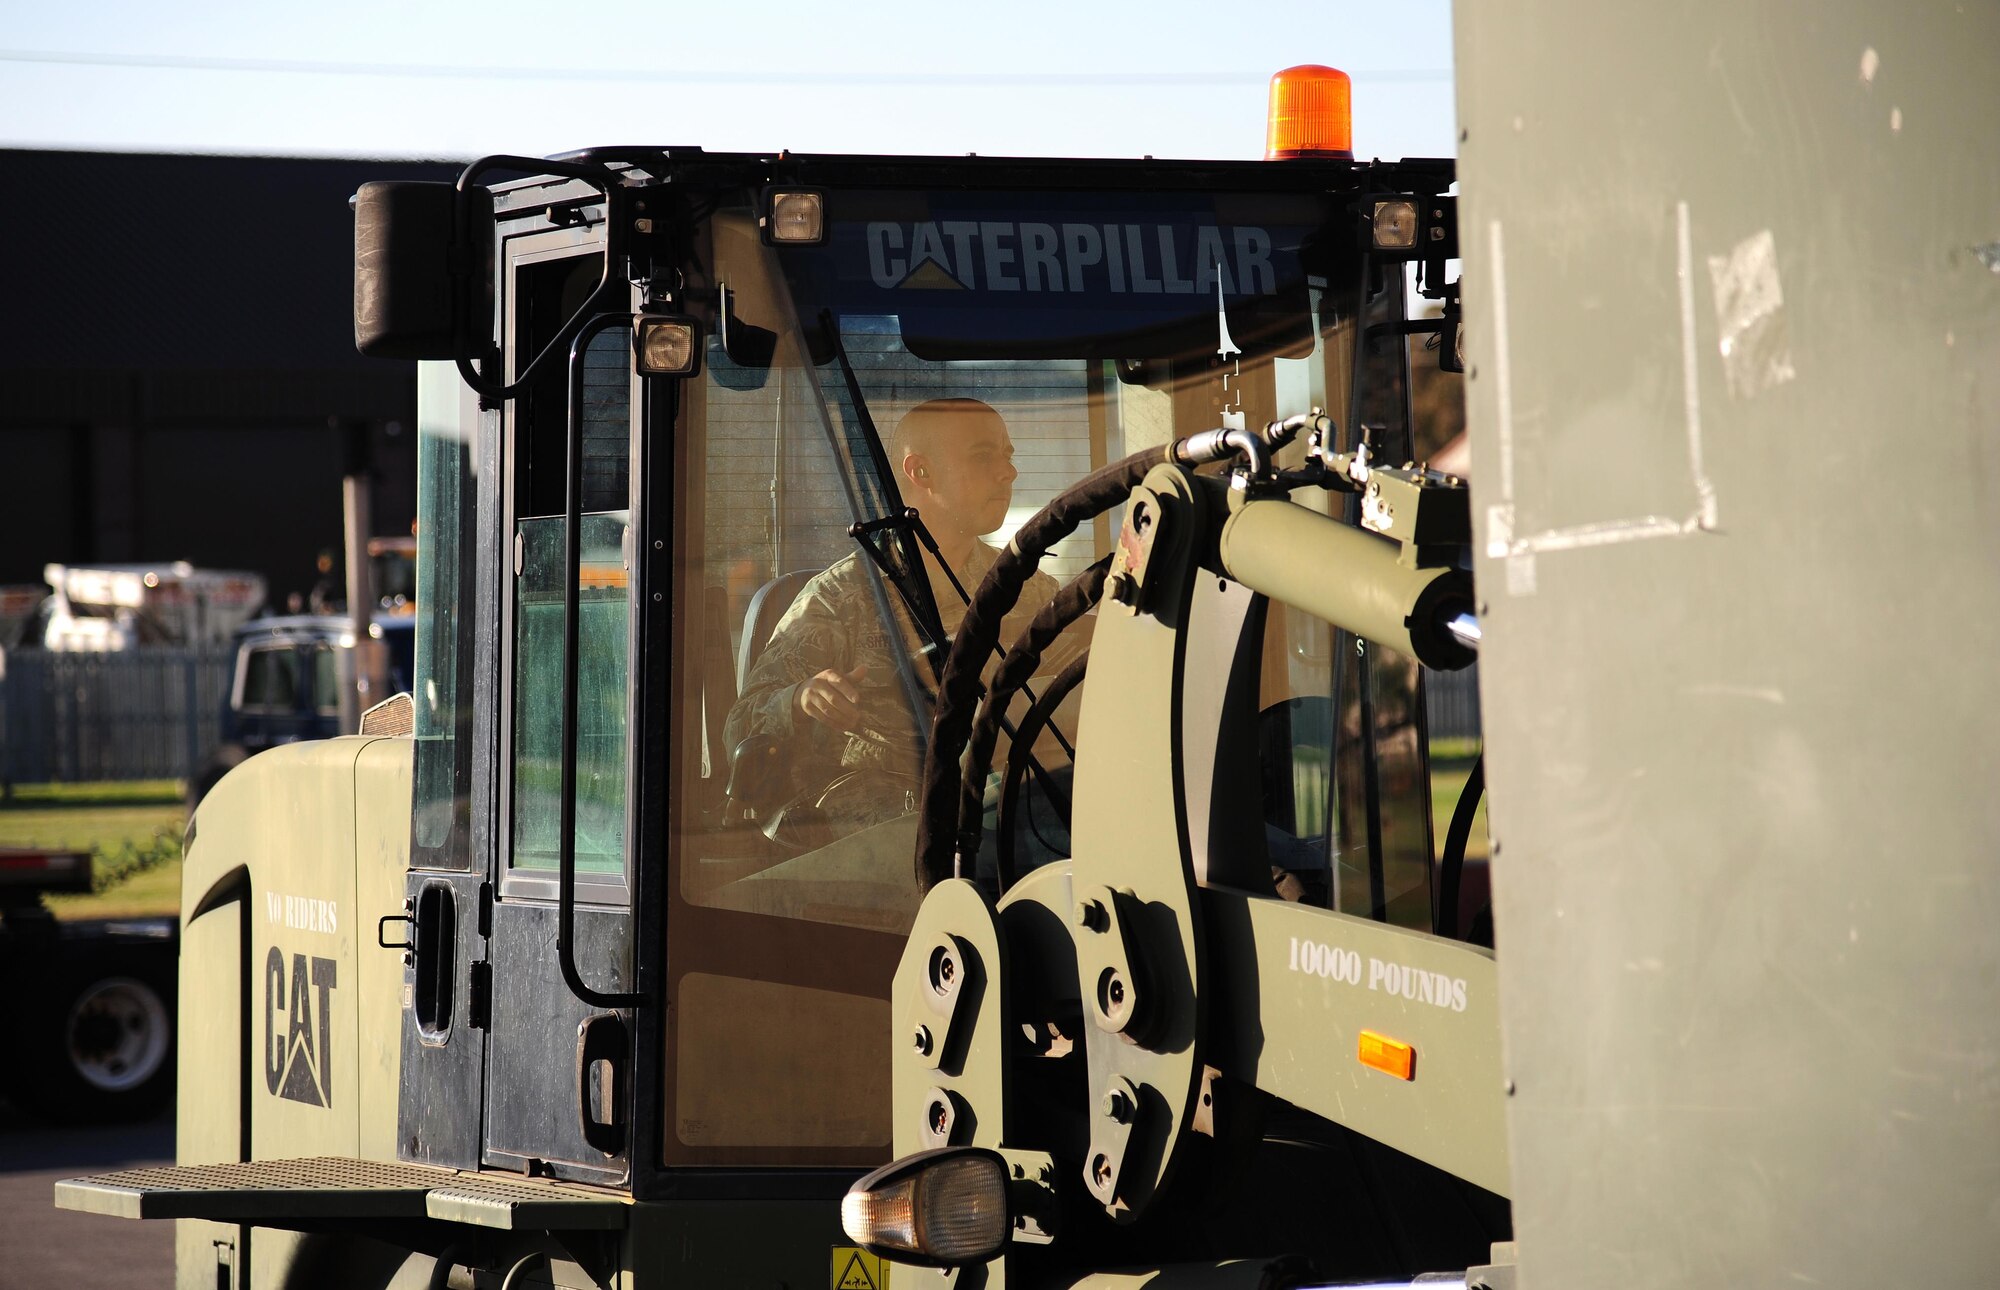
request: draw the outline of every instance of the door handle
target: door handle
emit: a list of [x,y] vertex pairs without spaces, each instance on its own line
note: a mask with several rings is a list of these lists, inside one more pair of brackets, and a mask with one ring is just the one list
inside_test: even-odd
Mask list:
[[578,1100],[579,1124],[584,1142],[607,1156],[621,1155],[625,1145],[625,1105],[628,1099],[630,1060],[630,1031],[623,1017],[615,1013],[601,1013],[585,1019],[578,1027],[575,1088]]
[[633,315],[600,314],[581,326],[570,345],[568,374],[567,467],[565,493],[565,527],[562,676],[562,736],[560,754],[558,841],[558,925],[556,947],[559,972],[573,996],[587,1005],[603,1008],[632,1008],[646,1002],[640,993],[600,991],[584,981],[575,957],[575,833],[580,612],[581,496],[583,465],[583,376],[585,351],[596,334],[614,326],[632,326]]
[[[392,923],[402,923],[409,929],[413,929],[416,920],[412,912],[413,906],[407,898],[404,903],[405,913],[384,915],[378,919],[377,938],[378,946],[385,949],[404,951],[407,954],[416,948],[412,940],[393,942],[387,940],[387,926]],[[410,935],[410,931],[406,930],[405,935]]]

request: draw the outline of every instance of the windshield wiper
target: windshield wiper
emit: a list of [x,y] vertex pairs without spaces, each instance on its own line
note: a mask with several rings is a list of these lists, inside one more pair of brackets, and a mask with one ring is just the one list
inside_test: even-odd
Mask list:
[[[864,393],[831,310],[821,310],[818,321],[827,337],[843,377],[853,410],[892,517],[917,514],[913,509],[904,506],[886,447],[872,416]],[[942,621],[927,579],[917,576],[923,565],[909,529],[891,517],[887,525],[880,521],[862,522],[850,528],[851,535],[860,536],[855,530],[867,526],[878,531],[896,531],[904,568],[900,574],[889,570],[879,554],[870,550],[898,588],[925,636],[934,640],[943,639]]]
[[[900,514],[855,523],[849,530],[885,577],[903,593],[899,572],[892,567],[886,552],[877,546],[875,540],[879,534],[894,532],[906,537],[914,535],[935,561],[964,605],[970,605],[969,593],[943,556],[935,540],[915,508],[904,507]],[[948,652],[949,642],[939,621],[935,636],[926,631],[925,652],[935,675],[941,679],[944,655]],[[1052,720],[1047,727],[1072,762],[1075,755],[1073,745]],[[1024,681],[1020,687],[1031,706],[1039,698],[1028,684]],[[998,720],[1011,738],[1015,732],[1011,720],[1002,714]],[[993,653],[1004,658],[1004,647],[996,642]],[[926,577],[924,591],[929,593]],[[1035,770],[1043,770],[1036,762]]]

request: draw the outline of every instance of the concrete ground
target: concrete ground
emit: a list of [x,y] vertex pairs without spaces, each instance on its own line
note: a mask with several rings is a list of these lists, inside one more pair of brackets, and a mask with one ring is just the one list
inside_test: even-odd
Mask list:
[[52,1126],[30,1119],[0,1101],[0,1290],[47,1290],[52,1287],[92,1287],[101,1290],[162,1290],[173,1283],[174,1229],[171,1223],[131,1221],[59,1210],[52,1203],[53,1183],[63,1178],[120,1168],[173,1163],[174,1125],[171,1110],[151,1122],[103,1127]]

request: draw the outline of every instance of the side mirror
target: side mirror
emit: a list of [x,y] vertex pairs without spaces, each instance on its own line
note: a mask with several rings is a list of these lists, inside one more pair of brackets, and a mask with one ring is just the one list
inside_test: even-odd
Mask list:
[[1143,358],[1120,358],[1112,365],[1120,384],[1139,387],[1153,387],[1167,378],[1166,364]]
[[725,388],[738,391],[758,391],[767,383],[777,344],[776,332],[743,321],[738,313],[733,291],[725,283],[719,287],[716,328],[708,337],[709,357],[708,369],[714,381]]
[[[352,201],[355,219],[354,327],[357,350],[370,357],[410,360],[450,360],[461,356],[463,333],[484,296],[483,241],[475,234],[492,223],[491,191],[477,186],[460,195],[453,183],[430,181],[376,181],[363,184]],[[474,236],[469,246],[460,244],[458,222],[462,202]]]
[[777,344],[777,334],[769,329],[745,322],[737,315],[733,291],[724,283],[719,292],[719,314],[723,349],[732,363],[743,368],[768,369],[774,360]]

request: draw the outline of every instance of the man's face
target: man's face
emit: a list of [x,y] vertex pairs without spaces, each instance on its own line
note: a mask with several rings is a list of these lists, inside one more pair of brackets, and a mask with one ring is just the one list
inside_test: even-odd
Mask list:
[[936,530],[943,522],[978,537],[999,529],[1005,521],[1018,473],[1012,463],[1014,449],[1004,423],[997,415],[967,414],[939,426],[927,436],[927,478],[919,482],[932,496],[931,504],[917,503],[927,525]]

